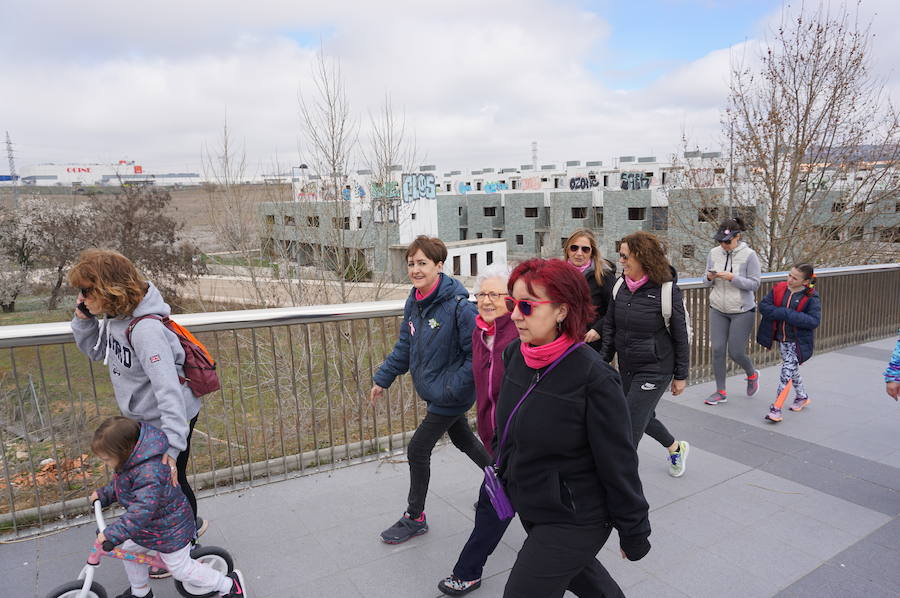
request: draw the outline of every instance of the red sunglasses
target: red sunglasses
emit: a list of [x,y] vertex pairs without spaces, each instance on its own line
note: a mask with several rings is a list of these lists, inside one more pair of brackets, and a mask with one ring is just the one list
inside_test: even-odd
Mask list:
[[510,297],[505,297],[505,303],[508,311],[513,312],[517,306],[518,307],[523,316],[529,316],[533,313],[533,309],[535,305],[555,303],[556,302],[550,300],[542,301],[528,300],[524,299],[520,300]]

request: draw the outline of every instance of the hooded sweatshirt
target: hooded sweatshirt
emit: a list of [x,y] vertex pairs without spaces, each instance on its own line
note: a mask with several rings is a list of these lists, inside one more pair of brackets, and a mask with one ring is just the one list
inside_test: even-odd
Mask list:
[[758,256],[745,242],[741,241],[733,251],[727,252],[719,246],[712,248],[709,253],[707,261],[707,270],[713,270],[719,272],[730,272],[734,274],[734,278],[730,281],[718,278],[711,281],[703,277],[704,286],[713,286],[709,299],[710,306],[720,312],[730,314],[741,313],[751,310],[756,306],[755,293],[761,282],[761,268]]
[[200,400],[195,397],[187,385],[179,383],[179,376],[183,377],[184,351],[177,336],[156,319],[144,319],[135,326],[131,335],[132,347],[126,339],[126,331],[132,319],[143,315],[154,314],[162,317],[170,315],[171,310],[153,284],[148,282],[148,290],[132,314],[111,318],[83,320],[75,316],[71,322],[74,338],[79,349],[94,361],[104,361],[108,368],[118,407],[123,415],[162,429],[168,440],[167,453],[175,459],[186,448],[190,422],[200,411]]
[[103,507],[117,501],[127,512],[103,531],[108,540],[117,545],[129,539],[146,548],[168,553],[181,549],[191,541],[196,531],[193,513],[185,496],[180,488],[172,486],[170,468],[160,459],[169,447],[164,433],[154,427],[142,422],[139,439],[126,462],[115,472],[111,482],[96,491]]

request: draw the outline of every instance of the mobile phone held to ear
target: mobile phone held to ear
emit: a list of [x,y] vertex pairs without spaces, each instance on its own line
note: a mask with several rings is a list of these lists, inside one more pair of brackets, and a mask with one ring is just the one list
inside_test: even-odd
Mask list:
[[84,303],[85,302],[79,302],[76,306],[78,310],[88,317],[95,317],[88,309]]

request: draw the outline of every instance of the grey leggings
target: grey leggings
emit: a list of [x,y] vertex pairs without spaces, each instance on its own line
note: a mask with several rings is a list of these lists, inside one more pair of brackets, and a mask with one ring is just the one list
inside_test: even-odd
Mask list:
[[746,352],[748,341],[755,322],[755,311],[750,311],[734,314],[723,313],[711,307],[709,313],[709,330],[712,352],[712,358],[717,390],[726,390],[726,347],[728,355],[745,371],[747,376],[752,376],[755,371],[754,364]]

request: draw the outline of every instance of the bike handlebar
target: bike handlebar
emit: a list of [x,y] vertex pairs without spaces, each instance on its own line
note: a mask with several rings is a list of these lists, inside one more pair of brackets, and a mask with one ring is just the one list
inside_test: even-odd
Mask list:
[[106,526],[104,518],[102,512],[102,508],[101,504],[99,500],[93,501],[94,513],[95,517],[98,527],[101,532],[105,530]]
[[108,540],[104,540],[101,546],[104,551],[107,552],[111,552],[115,547],[115,546],[112,542]]

